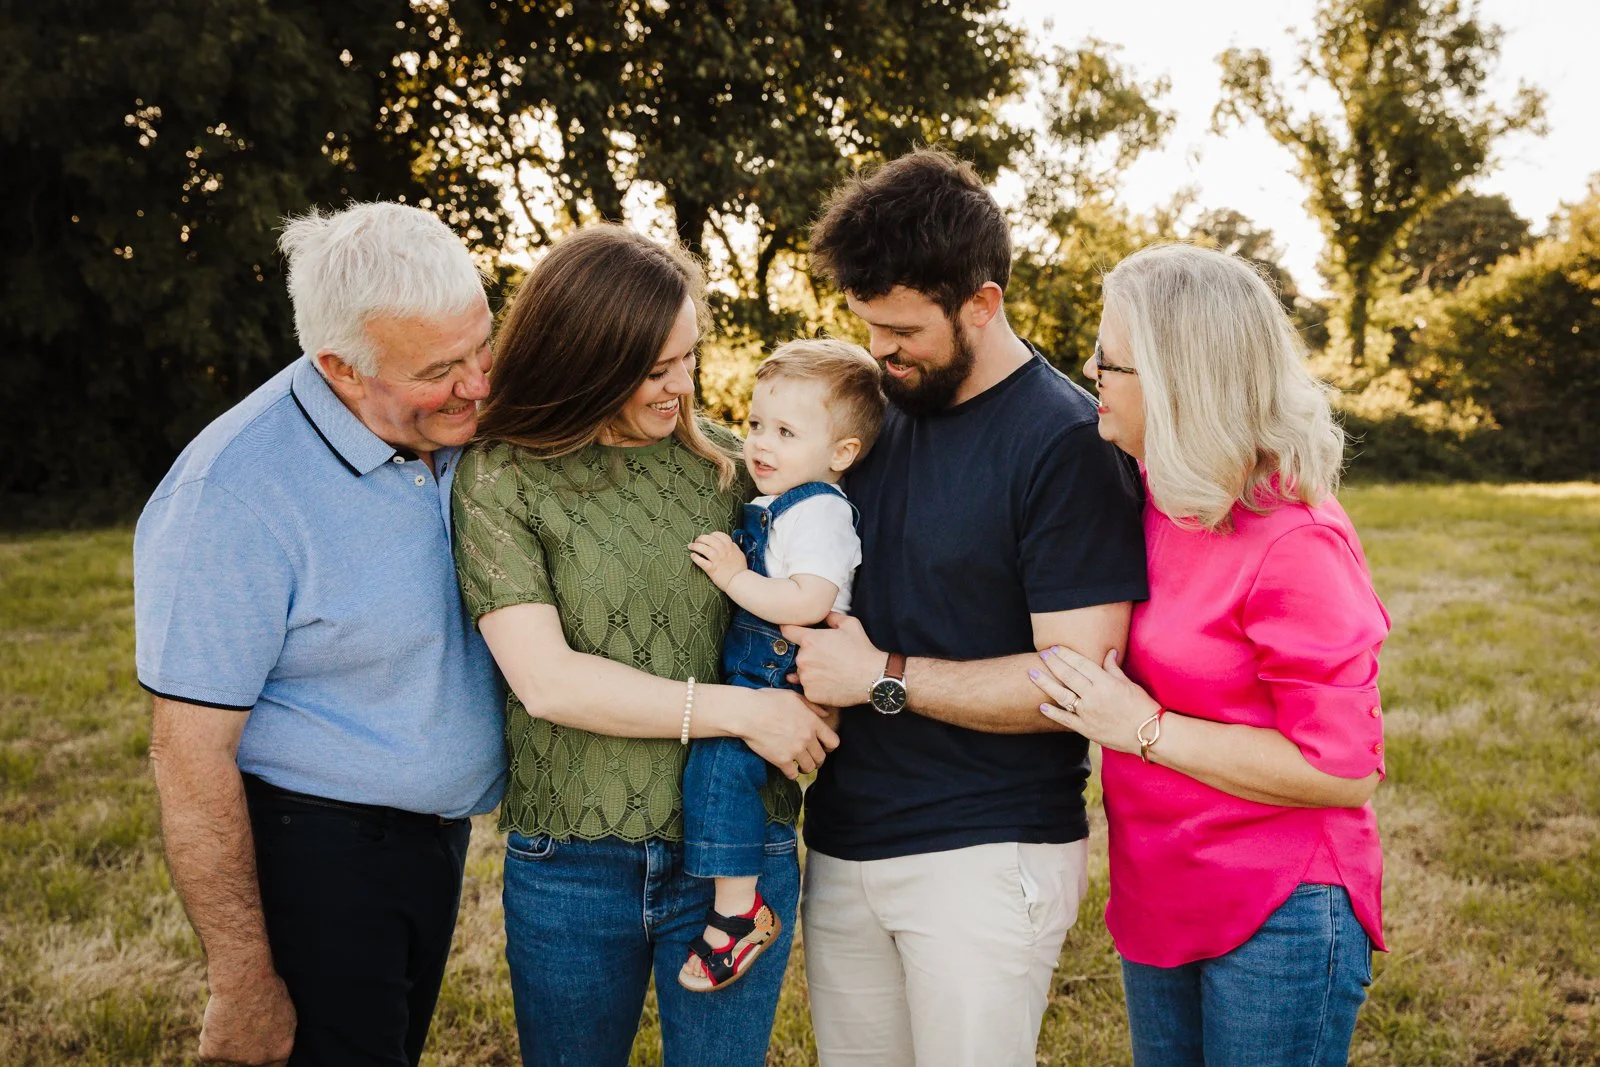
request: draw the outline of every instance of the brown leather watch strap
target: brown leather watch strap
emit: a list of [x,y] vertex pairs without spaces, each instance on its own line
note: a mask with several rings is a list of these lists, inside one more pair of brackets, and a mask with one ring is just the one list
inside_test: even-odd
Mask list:
[[902,653],[889,653],[884,671],[884,676],[903,682],[908,658]]

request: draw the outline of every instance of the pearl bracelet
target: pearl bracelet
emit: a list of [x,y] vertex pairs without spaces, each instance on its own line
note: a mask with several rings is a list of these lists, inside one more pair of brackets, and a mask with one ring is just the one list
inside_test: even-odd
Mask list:
[[692,714],[693,710],[695,680],[692,676],[687,679],[685,702],[680,734],[680,744],[685,746],[689,743]]

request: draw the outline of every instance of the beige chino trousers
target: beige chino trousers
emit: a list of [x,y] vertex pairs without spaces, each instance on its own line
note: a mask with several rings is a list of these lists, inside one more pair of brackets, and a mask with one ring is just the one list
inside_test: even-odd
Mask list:
[[1065,844],[994,843],[934,853],[860,862],[808,851],[801,907],[806,970],[814,1028],[821,1067],[1032,1067],[1054,967],[1087,886],[1087,840]]

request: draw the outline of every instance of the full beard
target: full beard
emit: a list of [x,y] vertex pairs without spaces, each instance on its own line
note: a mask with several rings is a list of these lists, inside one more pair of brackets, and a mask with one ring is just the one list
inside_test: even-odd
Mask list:
[[975,353],[959,324],[953,323],[953,346],[950,363],[934,368],[921,367],[916,385],[884,375],[883,387],[888,400],[905,413],[914,417],[935,414],[948,409],[971,373],[975,360]]

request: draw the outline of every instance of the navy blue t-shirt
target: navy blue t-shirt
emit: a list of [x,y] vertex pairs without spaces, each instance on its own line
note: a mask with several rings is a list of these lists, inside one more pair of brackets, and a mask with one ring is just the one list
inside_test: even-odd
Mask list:
[[[1035,651],[1030,616],[1147,597],[1139,479],[1132,461],[1098,436],[1096,402],[1035,352],[1033,359],[987,391],[942,413],[915,418],[891,407],[876,446],[847,479],[848,495],[860,511],[863,560],[855,579],[852,608],[877,648],[950,661],[984,659]],[[1086,739],[1071,733],[992,734],[951,725],[916,714],[916,677],[908,676],[911,709],[890,717],[864,705],[844,710],[838,750],[830,754],[806,795],[805,837],[808,847],[838,858],[858,861],[934,852],[1000,841],[1065,843],[1088,836],[1083,791],[1089,772]]]

